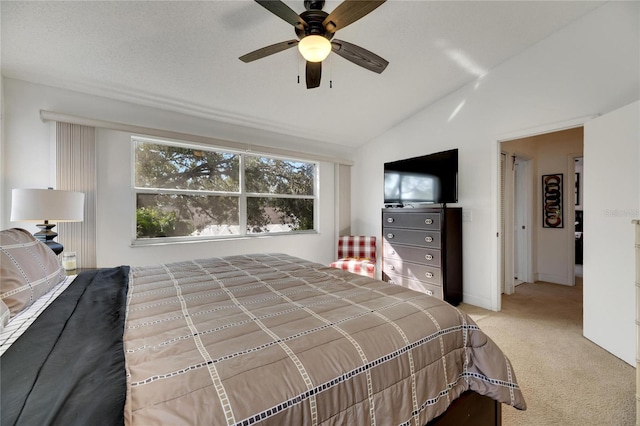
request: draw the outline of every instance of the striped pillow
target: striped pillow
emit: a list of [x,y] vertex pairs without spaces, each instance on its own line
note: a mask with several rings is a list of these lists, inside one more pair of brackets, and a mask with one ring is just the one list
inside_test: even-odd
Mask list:
[[65,279],[66,275],[55,253],[48,247],[24,229],[14,228],[0,231],[0,300],[10,309],[10,318],[28,307],[41,296]]

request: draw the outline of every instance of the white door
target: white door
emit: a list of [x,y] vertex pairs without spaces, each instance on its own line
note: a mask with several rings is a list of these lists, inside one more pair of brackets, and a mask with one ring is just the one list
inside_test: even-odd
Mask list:
[[523,282],[531,282],[532,272],[531,222],[532,196],[532,175],[531,160],[522,155],[516,155],[502,152],[500,169],[501,175],[501,235],[502,264],[500,269],[501,277],[501,292],[505,294],[512,294],[515,290],[515,286]]
[[531,226],[530,221],[531,213],[531,183],[530,160],[519,156],[515,158],[514,167],[514,234],[514,284],[517,285],[524,282],[531,282],[531,255],[530,232]]
[[585,337],[632,365],[635,365],[636,355],[635,342],[636,293],[634,255],[634,233],[632,220],[640,218],[640,102],[636,102],[587,122],[584,127],[584,239],[583,254],[584,258],[583,281],[583,328]]

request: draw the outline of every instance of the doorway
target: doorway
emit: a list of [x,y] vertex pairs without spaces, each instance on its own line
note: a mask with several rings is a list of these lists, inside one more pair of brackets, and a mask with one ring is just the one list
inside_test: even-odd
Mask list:
[[[502,248],[500,275],[502,292],[506,294],[514,293],[516,285],[526,282],[531,283],[538,281],[567,285],[575,285],[575,211],[581,209],[575,197],[581,195],[576,192],[575,158],[583,156],[583,127],[577,127],[518,139],[505,140],[500,143],[501,159],[501,207]],[[545,225],[542,220],[541,176],[550,174],[563,176],[562,193],[562,223],[552,228]]]

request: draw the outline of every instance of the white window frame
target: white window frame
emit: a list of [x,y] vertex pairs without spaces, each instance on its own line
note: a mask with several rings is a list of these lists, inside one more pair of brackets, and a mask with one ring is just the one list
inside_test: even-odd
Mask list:
[[[233,239],[275,237],[305,234],[318,234],[319,214],[319,181],[319,162],[301,158],[297,158],[253,151],[243,151],[231,149],[220,146],[138,136],[133,135],[131,139],[131,159],[132,219],[132,245],[139,246],[193,242],[216,241]],[[239,155],[240,166],[239,185],[239,192],[186,190],[178,189],[150,188],[137,187],[135,183],[136,155],[136,141],[186,148],[221,152]],[[159,192],[169,194],[231,196],[238,196],[239,222],[239,233],[234,235],[162,237],[138,238],[136,226],[137,194],[155,194]],[[244,165],[246,155],[263,157],[287,161],[303,162],[314,165],[313,195],[277,194],[269,194],[245,192],[245,174]],[[289,198],[313,200],[313,229],[297,231],[281,232],[247,233],[247,201],[248,197],[273,198]]]

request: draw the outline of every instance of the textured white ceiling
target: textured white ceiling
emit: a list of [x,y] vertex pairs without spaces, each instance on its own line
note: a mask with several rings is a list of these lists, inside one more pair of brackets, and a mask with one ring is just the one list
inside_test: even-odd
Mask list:
[[[3,76],[110,97],[262,129],[355,147],[380,134],[446,94],[479,77],[506,60],[602,4],[595,1],[408,1],[390,0],[367,16],[336,33],[336,38],[361,46],[391,62],[382,74],[372,73],[334,54],[323,64],[322,84],[318,89],[307,90],[304,84],[304,65],[295,48],[247,64],[237,60],[239,56],[270,44],[295,38],[294,28],[253,1],[148,1],[12,2],[3,0],[0,4],[1,22],[1,66]],[[303,0],[285,2],[297,13],[304,11]],[[331,12],[340,2],[328,0],[323,10]],[[297,85],[298,73],[302,83]]]

